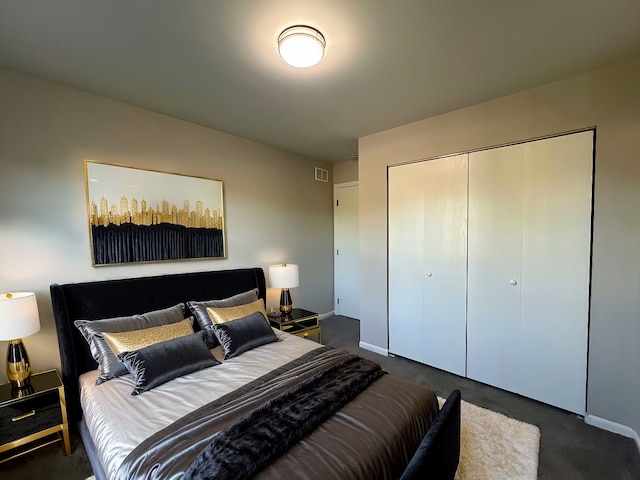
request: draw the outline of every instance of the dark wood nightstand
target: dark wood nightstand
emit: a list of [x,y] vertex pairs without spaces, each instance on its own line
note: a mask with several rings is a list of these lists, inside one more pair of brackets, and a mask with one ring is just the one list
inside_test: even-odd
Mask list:
[[273,315],[269,313],[268,318],[270,323],[274,328],[305,338],[311,335],[317,335],[318,343],[321,343],[321,331],[318,314],[310,311],[298,308],[293,308],[292,312],[288,315],[280,314]]
[[66,455],[70,455],[70,444],[64,390],[61,380],[56,370],[51,370],[34,374],[30,377],[30,387],[26,389],[14,389],[10,383],[0,385],[0,463],[27,453],[44,446],[62,440]]

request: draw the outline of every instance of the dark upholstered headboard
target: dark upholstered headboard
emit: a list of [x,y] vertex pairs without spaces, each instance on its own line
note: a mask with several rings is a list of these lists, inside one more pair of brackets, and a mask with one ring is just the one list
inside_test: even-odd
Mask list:
[[168,307],[191,300],[202,301],[212,299],[221,299],[258,287],[260,298],[266,300],[266,286],[264,272],[261,268],[225,270],[156,276],[67,284],[52,284],[50,290],[61,358],[62,378],[66,394],[67,410],[70,422],[75,423],[82,415],[79,400],[78,379],[81,374],[97,368],[97,364],[92,357],[87,344],[78,329],[74,325],[74,321],[78,319],[90,320],[138,314]]

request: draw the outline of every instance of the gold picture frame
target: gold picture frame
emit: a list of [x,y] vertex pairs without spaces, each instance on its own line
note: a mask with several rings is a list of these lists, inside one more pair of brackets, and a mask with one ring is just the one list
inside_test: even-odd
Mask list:
[[93,266],[194,259],[226,259],[226,241],[223,184],[222,180],[213,179],[85,160],[84,164],[87,208]]

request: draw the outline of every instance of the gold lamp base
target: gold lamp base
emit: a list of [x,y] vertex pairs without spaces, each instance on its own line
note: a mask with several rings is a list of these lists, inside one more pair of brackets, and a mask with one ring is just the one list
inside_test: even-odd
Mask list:
[[29,386],[30,382],[31,370],[29,360],[22,339],[18,339],[9,341],[8,345],[6,371],[7,371],[7,377],[14,388],[24,388]]

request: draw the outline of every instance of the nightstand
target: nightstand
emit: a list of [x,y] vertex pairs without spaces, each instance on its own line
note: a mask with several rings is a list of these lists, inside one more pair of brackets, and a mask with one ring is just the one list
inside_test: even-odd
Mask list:
[[318,314],[310,311],[298,308],[294,308],[289,314],[284,314],[268,315],[269,322],[274,328],[305,338],[311,335],[317,335],[318,343],[321,343],[321,331]]
[[60,377],[55,369],[34,374],[30,378],[30,388],[18,390],[12,387],[10,383],[0,385],[0,463],[27,453],[44,446],[62,440],[66,455],[70,455],[70,443],[66,410],[64,389]]

